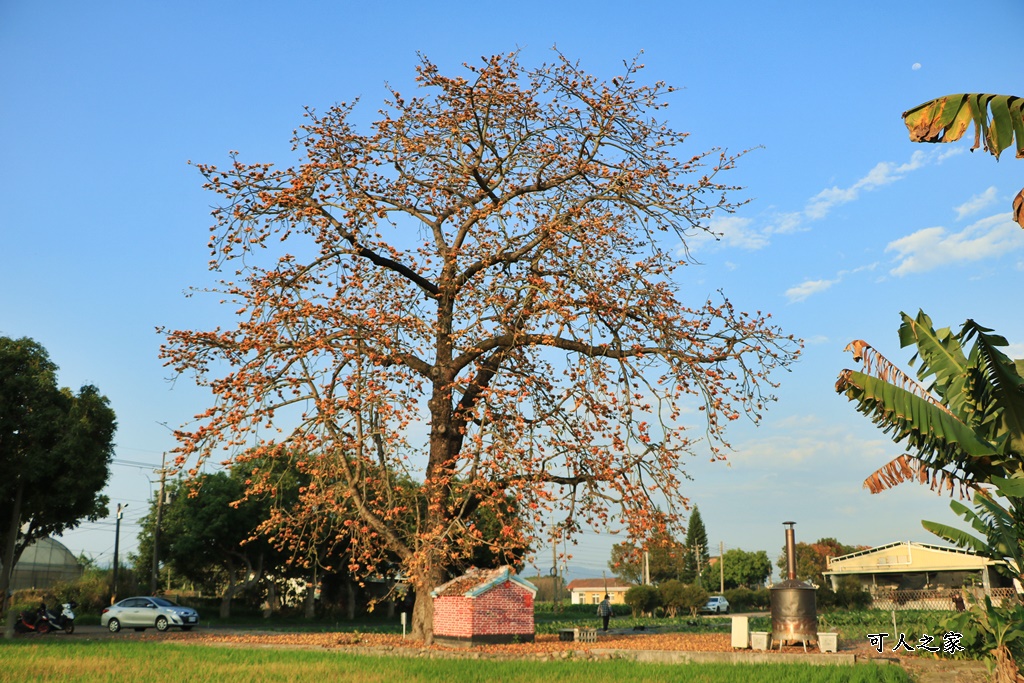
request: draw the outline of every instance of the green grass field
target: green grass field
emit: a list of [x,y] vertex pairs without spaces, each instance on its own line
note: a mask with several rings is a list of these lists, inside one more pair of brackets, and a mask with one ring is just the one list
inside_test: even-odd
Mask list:
[[910,679],[900,667],[867,665],[824,667],[801,665],[666,665],[637,663],[629,661],[541,661],[473,659],[438,659],[368,656],[322,651],[262,648],[219,647],[155,642],[71,642],[56,640],[16,641],[0,642],[1,681],[231,681],[350,681],[362,683],[415,683],[423,681],[484,681],[556,683],[659,683],[669,681],[704,683],[724,683],[741,680],[755,683],[908,683]]

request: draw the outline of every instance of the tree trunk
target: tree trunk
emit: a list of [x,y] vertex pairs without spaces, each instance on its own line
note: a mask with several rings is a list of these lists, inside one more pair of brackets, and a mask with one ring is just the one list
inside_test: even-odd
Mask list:
[[313,619],[315,616],[315,601],[317,580],[315,567],[312,578],[307,583],[307,587],[304,602],[304,617],[307,619]]
[[[14,566],[18,558],[16,551],[18,535],[21,527],[21,508],[24,490],[24,483],[19,479],[15,495],[14,503],[3,550],[2,563],[0,567],[0,618],[4,615],[10,606],[8,597]],[[14,638],[14,621],[8,618],[4,631],[4,638]]]
[[234,564],[232,560],[228,558],[227,566],[228,585],[222,597],[219,612],[220,619],[226,619],[230,617],[231,599],[235,592],[234,588],[235,582],[235,577]]
[[346,595],[346,615],[348,620],[354,620],[356,613],[355,607],[356,603],[356,594],[354,582],[350,578],[345,581]]
[[277,610],[278,604],[278,600],[276,588],[276,581],[272,579],[268,581],[267,597],[263,611],[263,618],[269,618]]
[[430,646],[433,642],[433,600],[428,589],[424,586],[417,586],[412,616],[412,629],[411,634],[414,639],[423,641],[424,645]]
[[412,629],[411,634],[414,639],[421,640],[427,645],[432,645],[434,633],[433,629],[434,607],[431,593],[441,582],[442,574],[436,563],[432,562],[423,581],[414,585],[415,599],[412,615]]
[[257,561],[257,566],[254,570],[247,556],[241,556],[246,566],[246,579],[240,583],[235,583],[235,576],[234,563],[229,555],[226,561],[228,576],[228,587],[222,597],[220,608],[220,616],[225,619],[230,617],[231,601],[234,595],[247,589],[258,583],[262,575],[263,554],[259,554]]

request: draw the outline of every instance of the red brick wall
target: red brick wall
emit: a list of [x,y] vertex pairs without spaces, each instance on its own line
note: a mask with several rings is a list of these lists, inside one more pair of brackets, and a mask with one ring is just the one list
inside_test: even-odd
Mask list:
[[434,633],[439,636],[468,637],[475,635],[518,634],[534,634],[534,622],[533,596],[530,591],[512,582],[506,582],[472,599],[459,596],[443,596],[434,599]]
[[516,634],[534,633],[533,595],[529,591],[511,582],[506,582],[475,598],[473,618],[473,633],[480,635],[503,634],[509,633]]
[[473,605],[473,600],[462,596],[442,596],[434,599],[434,631],[435,635],[458,637],[470,637],[473,633],[473,621],[472,617]]

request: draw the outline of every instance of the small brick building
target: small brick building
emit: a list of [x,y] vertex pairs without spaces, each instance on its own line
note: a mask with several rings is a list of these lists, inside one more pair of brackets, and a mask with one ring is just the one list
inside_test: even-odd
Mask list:
[[535,636],[534,615],[534,598],[537,588],[530,583],[516,576],[511,566],[505,566],[494,569],[484,570],[474,569],[436,588],[432,593],[434,608],[434,638],[438,643],[467,647],[476,644],[532,642]]

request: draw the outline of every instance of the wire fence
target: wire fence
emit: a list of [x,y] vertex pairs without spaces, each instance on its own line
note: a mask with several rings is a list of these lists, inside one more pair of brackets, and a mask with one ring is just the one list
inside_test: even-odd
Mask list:
[[[962,611],[971,604],[984,601],[985,592],[984,588],[965,588],[961,590],[952,589],[904,590],[878,590],[873,593],[872,607],[877,609],[892,610],[939,610]],[[994,605],[999,606],[1018,604],[1021,600],[1014,588],[991,588],[989,594]]]

